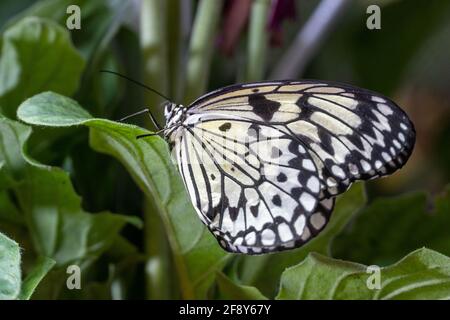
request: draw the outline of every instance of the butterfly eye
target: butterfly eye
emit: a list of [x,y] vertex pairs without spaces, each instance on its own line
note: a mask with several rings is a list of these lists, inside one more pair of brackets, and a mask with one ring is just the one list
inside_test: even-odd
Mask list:
[[172,103],[168,103],[167,105],[166,103],[165,109],[165,113],[166,117],[172,113],[173,109],[173,105]]

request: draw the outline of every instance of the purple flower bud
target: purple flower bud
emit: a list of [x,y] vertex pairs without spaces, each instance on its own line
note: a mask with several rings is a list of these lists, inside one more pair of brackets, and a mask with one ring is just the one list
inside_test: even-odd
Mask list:
[[221,51],[227,55],[232,55],[241,35],[247,23],[251,5],[252,0],[229,0],[225,2],[224,11],[224,19],[222,25],[221,32],[218,39],[218,44],[221,49]]
[[295,0],[272,0],[272,6],[268,25],[270,33],[270,44],[276,46],[280,46],[282,42],[282,24],[285,19],[290,19],[292,20],[296,18]]

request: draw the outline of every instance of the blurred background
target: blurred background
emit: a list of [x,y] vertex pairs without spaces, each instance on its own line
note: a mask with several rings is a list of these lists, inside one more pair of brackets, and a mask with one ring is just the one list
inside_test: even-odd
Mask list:
[[[127,81],[98,71],[104,69],[117,71],[152,87],[180,103],[188,104],[203,93],[234,83],[276,79],[319,79],[344,82],[379,92],[393,99],[406,111],[416,126],[417,142],[411,158],[404,169],[386,178],[366,184],[369,204],[378,198],[425,190],[428,195],[427,210],[433,211],[433,197],[443,193],[450,176],[450,0],[385,0],[381,1],[355,0],[166,0],[93,0],[89,1],[63,0],[2,0],[0,4],[0,28],[2,35],[24,18],[33,16],[54,21],[66,30],[84,62],[74,76],[79,81],[75,91],[68,93],[95,117],[117,119],[148,106],[155,110],[162,124],[161,98]],[[53,129],[36,128],[27,145],[28,153],[39,162],[60,167],[69,173],[76,192],[81,196],[83,208],[89,212],[109,211],[142,217],[148,203],[125,169],[114,159],[92,151],[87,143],[88,132],[79,128]],[[149,246],[141,231],[128,225],[122,230],[123,241],[120,248],[134,252],[118,263],[119,249],[101,256],[89,274],[90,289],[81,293],[54,291],[50,280],[39,289],[35,298],[114,298],[111,287],[105,287],[112,263],[128,272],[123,280],[127,289],[122,298],[156,297],[148,293],[144,281],[143,248]],[[366,263],[374,262],[369,256],[344,250],[342,244],[336,251],[338,256]],[[366,22],[374,13],[366,11],[371,4],[380,7],[380,29],[369,29]],[[67,8],[77,4],[81,13],[80,28],[69,30],[67,26],[75,11]],[[1,230],[25,239],[21,246],[26,247],[26,230],[19,231],[9,224],[3,222]],[[44,50],[33,49],[30,58],[51,54],[51,47]],[[153,130],[152,126],[143,119],[135,119],[136,123]],[[148,218],[157,221],[144,228],[158,229],[158,217]],[[21,96],[16,105],[40,90]],[[166,241],[160,231],[152,241]],[[5,116],[15,120],[14,111],[4,111]],[[31,74],[40,71],[37,67],[27,71]],[[388,262],[397,257],[392,255],[382,261]],[[178,297],[177,293],[160,297]],[[0,68],[8,68],[7,60]]]

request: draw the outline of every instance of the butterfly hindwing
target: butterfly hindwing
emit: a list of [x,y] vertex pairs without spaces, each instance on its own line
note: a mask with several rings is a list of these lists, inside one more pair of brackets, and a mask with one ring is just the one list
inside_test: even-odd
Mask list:
[[218,238],[221,245],[229,251],[249,253],[259,253],[290,248],[307,241],[326,225],[332,208],[332,199],[319,203],[320,183],[315,165],[305,148],[298,140],[273,127],[235,119],[200,121],[186,129],[180,149],[181,156],[178,161],[187,188],[201,218]]

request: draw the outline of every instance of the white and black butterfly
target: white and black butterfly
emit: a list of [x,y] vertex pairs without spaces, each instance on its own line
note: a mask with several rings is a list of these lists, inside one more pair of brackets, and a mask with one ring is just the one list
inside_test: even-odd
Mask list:
[[199,216],[218,240],[221,246],[227,251],[250,254],[258,254],[295,248],[309,241],[323,230],[330,218],[335,196],[345,191],[355,180],[365,180],[387,175],[402,167],[410,156],[415,142],[415,129],[407,116],[394,102],[376,93],[344,84],[305,80],[301,81],[276,81],[242,84],[226,87],[202,96],[187,107],[172,103],[167,104],[165,109],[166,123],[163,131],[193,204]]

